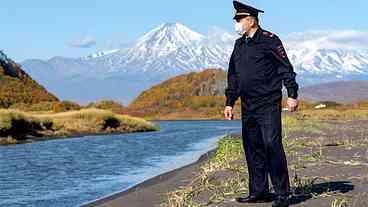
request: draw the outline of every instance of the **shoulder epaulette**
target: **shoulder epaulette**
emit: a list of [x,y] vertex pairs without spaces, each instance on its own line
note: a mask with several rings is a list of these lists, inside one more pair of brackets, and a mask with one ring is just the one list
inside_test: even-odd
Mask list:
[[275,34],[268,31],[263,31],[263,35],[268,37],[272,37],[271,38],[275,36]]

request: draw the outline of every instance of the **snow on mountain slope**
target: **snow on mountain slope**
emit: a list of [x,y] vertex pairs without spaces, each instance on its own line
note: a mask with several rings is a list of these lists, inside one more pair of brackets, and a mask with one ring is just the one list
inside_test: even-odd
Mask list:
[[176,50],[183,46],[190,46],[204,39],[204,36],[191,30],[187,27],[179,23],[165,23],[154,29],[146,34],[142,37],[138,39],[137,43],[134,46],[129,52],[135,53],[137,51],[147,52],[152,51],[156,51],[159,53],[158,56],[164,55],[171,52]]
[[368,74],[368,50],[363,45],[367,38],[365,37],[367,34],[354,31],[345,31],[315,32],[298,33],[290,34],[286,40],[286,45],[289,57],[296,69],[296,71],[302,74],[307,73],[319,75],[329,75],[333,74],[337,76],[340,76],[352,74]]
[[85,59],[91,59],[105,56],[110,54],[115,53],[120,51],[120,49],[111,49],[113,50],[101,51],[97,52],[93,54],[87,56]]
[[187,27],[179,23],[165,23],[147,33],[136,41],[131,47],[103,56],[94,58],[90,60],[96,64],[103,62],[108,69],[107,71],[111,73],[117,72],[120,73],[126,73],[139,74],[143,72],[151,72],[146,75],[160,76],[165,73],[170,76],[191,71],[197,71],[207,67],[224,67],[228,59],[232,44],[224,44],[220,45],[209,41],[207,37],[191,30]]

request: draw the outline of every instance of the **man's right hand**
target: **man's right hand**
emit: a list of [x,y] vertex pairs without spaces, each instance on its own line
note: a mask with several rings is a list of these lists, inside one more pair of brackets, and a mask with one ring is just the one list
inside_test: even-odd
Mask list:
[[233,118],[233,111],[232,113],[233,107],[229,106],[226,106],[224,111],[225,119],[230,120],[234,119]]

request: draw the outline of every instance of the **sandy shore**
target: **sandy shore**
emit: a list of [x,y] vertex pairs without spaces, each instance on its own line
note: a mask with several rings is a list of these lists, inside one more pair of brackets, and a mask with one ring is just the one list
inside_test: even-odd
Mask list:
[[187,184],[196,176],[199,171],[200,164],[206,161],[216,152],[217,148],[204,154],[195,162],[174,170],[161,174],[136,185],[129,189],[95,201],[81,206],[86,207],[96,206],[103,207],[120,207],[124,206],[131,207],[141,207],[158,206],[164,198],[164,193],[171,191],[176,190],[178,186]]

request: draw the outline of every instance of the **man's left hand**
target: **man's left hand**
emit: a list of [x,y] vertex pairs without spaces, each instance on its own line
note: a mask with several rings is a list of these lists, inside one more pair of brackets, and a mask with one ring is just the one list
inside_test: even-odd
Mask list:
[[298,104],[298,100],[293,98],[288,98],[287,100],[288,110],[291,112],[293,112],[297,110]]

